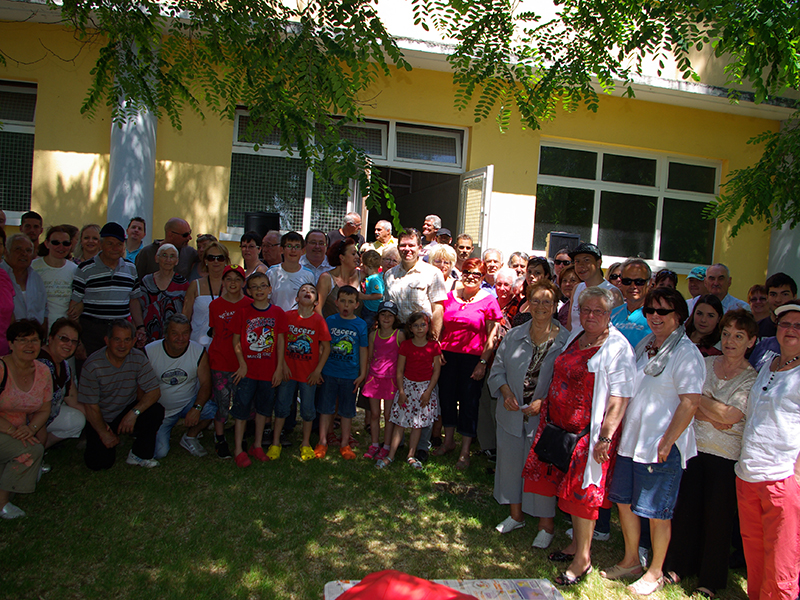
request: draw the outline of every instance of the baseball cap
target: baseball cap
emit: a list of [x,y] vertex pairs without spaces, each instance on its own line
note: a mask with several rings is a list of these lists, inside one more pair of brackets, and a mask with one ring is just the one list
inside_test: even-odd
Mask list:
[[104,225],[100,231],[100,238],[109,237],[113,237],[123,242],[126,240],[125,229],[119,224],[115,222],[109,222]]
[[392,301],[388,300],[380,303],[378,309],[378,313],[386,311],[396,316],[398,315],[398,306]]
[[444,235],[448,236],[452,238],[452,234],[450,230],[446,228],[442,228],[436,231],[436,237]]
[[224,268],[222,279],[230,272],[234,272],[240,276],[242,280],[246,280],[245,271],[241,266],[237,265],[229,265]]
[[705,280],[706,274],[706,267],[698,266],[693,268],[687,276],[687,279],[695,279],[701,281]]
[[602,254],[599,249],[596,245],[591,243],[584,242],[579,244],[576,248],[569,253],[570,258],[574,260],[577,255],[582,254],[588,254],[593,256],[597,259],[602,259]]

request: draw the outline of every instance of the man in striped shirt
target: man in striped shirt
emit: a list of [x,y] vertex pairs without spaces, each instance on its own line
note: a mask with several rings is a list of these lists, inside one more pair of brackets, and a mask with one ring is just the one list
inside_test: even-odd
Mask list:
[[114,319],[126,319],[131,317],[137,328],[143,325],[141,306],[138,300],[141,295],[138,284],[136,266],[123,258],[125,251],[125,230],[117,223],[109,222],[100,230],[101,250],[95,257],[81,264],[76,271],[74,276],[71,300],[67,315],[73,319],[79,319],[82,327],[82,340],[88,356],[106,345],[104,339],[110,324]]

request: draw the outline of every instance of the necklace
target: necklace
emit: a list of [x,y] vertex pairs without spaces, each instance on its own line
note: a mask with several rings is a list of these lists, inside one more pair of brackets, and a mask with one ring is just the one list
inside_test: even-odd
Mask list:
[[779,366],[776,370],[771,372],[769,379],[765,386],[761,389],[764,391],[767,391],[773,380],[775,373],[783,369],[790,364],[800,359],[800,355],[798,355],[788,360]]
[[601,333],[592,343],[588,342],[588,338],[585,338],[585,335],[582,335],[579,340],[579,348],[582,350],[588,349],[588,348],[601,345],[607,336]]
[[726,381],[738,375],[742,370],[743,368],[741,360],[732,370],[732,374],[728,374],[726,371],[726,366],[724,361],[721,356],[716,359],[716,363],[720,365],[720,371],[722,372],[721,379]]

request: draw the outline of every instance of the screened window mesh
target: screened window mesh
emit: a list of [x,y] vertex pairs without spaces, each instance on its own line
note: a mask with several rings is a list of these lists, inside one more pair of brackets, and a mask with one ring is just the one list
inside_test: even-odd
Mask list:
[[276,128],[266,136],[262,134],[260,135],[248,134],[247,128],[250,121],[250,117],[246,115],[239,115],[238,120],[237,142],[251,144],[278,146],[280,145],[280,129]]
[[33,123],[35,115],[36,94],[16,92],[7,90],[0,90],[0,121],[12,121]]
[[281,229],[298,231],[302,228],[307,169],[302,161],[295,159],[246,154],[232,153],[228,221],[228,227],[244,227],[244,212],[263,211],[280,213]]
[[397,130],[397,154],[399,158],[428,161],[445,164],[457,164],[457,142],[454,138]]
[[352,127],[347,126],[340,130],[342,137],[368,154],[378,156],[383,155],[382,134],[382,130],[370,128]]
[[34,135],[14,132],[0,131],[0,206],[3,210],[18,211],[24,212],[30,209],[34,140]]
[[343,193],[339,188],[315,178],[312,193],[312,211],[310,225],[310,229],[319,229],[326,232],[337,229],[341,226],[343,216],[347,211],[347,193]]

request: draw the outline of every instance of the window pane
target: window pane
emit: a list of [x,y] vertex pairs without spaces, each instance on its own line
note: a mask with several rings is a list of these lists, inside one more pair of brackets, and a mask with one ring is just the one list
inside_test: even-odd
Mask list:
[[34,135],[30,134],[4,131],[0,131],[0,209],[23,212],[30,209],[31,201],[32,170],[34,143]]
[[669,167],[668,188],[672,189],[712,194],[716,194],[716,168],[701,166],[670,162]]
[[591,238],[594,191],[589,190],[543,185],[537,185],[537,193],[533,248],[537,250],[545,250],[547,234],[553,231],[558,231],[579,234],[582,240],[587,241]]
[[343,216],[347,211],[347,193],[338,188],[315,177],[313,185],[312,198],[312,210],[310,226],[313,229],[320,229],[326,232],[341,228]]
[[299,231],[302,227],[302,222],[307,170],[302,160],[246,154],[233,153],[231,159],[231,172],[228,220],[228,227],[244,227],[244,212],[259,211],[278,212],[281,216],[281,229]]
[[652,159],[648,159],[610,154],[604,154],[603,158],[602,173],[602,180],[612,182],[651,186],[655,186],[656,182],[656,171],[657,161]]
[[33,123],[35,114],[36,94],[4,90],[0,90],[0,121],[13,121]]
[[453,165],[458,164],[458,148],[456,138],[425,134],[398,130],[396,143],[398,158],[427,161]]
[[654,244],[657,198],[648,196],[610,192],[601,192],[598,245],[603,253],[615,256],[629,257],[652,258]]
[[597,153],[593,152],[542,146],[540,152],[540,162],[539,173],[542,174],[593,180],[596,178]]
[[659,258],[664,261],[686,262],[696,264],[712,264],[712,259],[716,220],[706,220],[702,215],[707,203],[664,198]]
[[238,121],[237,142],[253,144],[276,146],[280,146],[280,138],[281,132],[279,128],[274,128],[270,133],[266,135],[262,133],[248,133],[248,126],[250,123],[250,117],[246,115],[240,115]]
[[357,127],[353,126],[346,126],[341,128],[340,132],[343,138],[370,155],[377,156],[383,156],[382,129]]

